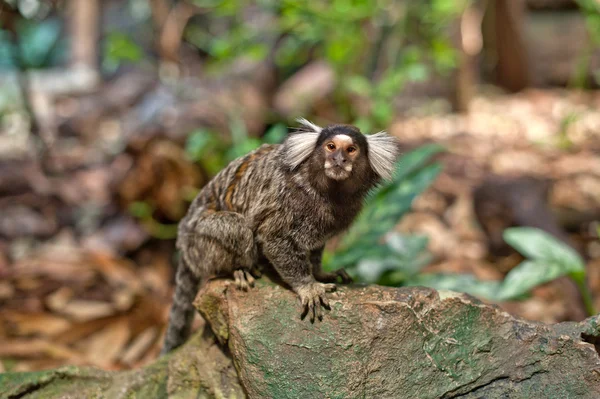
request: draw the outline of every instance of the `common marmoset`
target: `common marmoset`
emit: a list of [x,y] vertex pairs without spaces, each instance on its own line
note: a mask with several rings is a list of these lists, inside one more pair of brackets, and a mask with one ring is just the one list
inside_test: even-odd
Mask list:
[[361,209],[364,197],[380,180],[391,178],[398,152],[397,140],[383,132],[371,135],[363,135],[358,128],[350,125],[332,125],[322,128],[304,119],[298,119],[304,128],[291,134],[280,145],[264,145],[250,153],[233,161],[210,181],[200,192],[179,225],[177,241],[180,259],[176,275],[176,286],[163,353],[180,346],[188,337],[194,312],[192,302],[202,281],[210,276],[225,275],[234,276],[237,287],[244,290],[253,285],[255,269],[259,256],[266,258],[280,276],[300,298],[303,309],[302,315],[308,314],[311,320],[322,317],[322,306],[329,308],[326,292],[332,292],[339,277],[344,284],[352,281],[343,269],[328,273],[321,270],[321,256],[325,243],[329,238],[347,228]]

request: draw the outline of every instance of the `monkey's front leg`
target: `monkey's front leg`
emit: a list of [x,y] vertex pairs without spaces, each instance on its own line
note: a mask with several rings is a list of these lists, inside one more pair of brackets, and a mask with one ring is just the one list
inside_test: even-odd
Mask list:
[[348,284],[353,282],[353,280],[343,268],[338,269],[332,272],[326,272],[322,270],[322,255],[324,247],[319,248],[319,249],[311,251],[310,258],[311,263],[313,268],[313,274],[316,280],[321,282],[330,283],[334,283],[338,282],[338,277],[341,278],[343,284]]
[[312,323],[317,318],[321,321],[323,316],[322,307],[330,309],[329,303],[326,297],[326,293],[334,291],[336,288],[335,284],[325,284],[316,281],[312,274],[312,266],[308,254],[298,247],[296,243],[290,241],[278,239],[266,240],[263,246],[263,251],[265,255],[269,260],[283,280],[296,292],[301,301],[303,310],[301,314],[302,319],[308,314]]

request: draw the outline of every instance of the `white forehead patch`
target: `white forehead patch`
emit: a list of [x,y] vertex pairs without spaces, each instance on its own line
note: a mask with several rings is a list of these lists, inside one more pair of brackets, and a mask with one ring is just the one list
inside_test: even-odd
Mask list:
[[331,139],[333,140],[340,141],[345,143],[348,145],[349,145],[353,144],[353,140],[350,136],[342,134],[338,134],[340,135],[336,135]]

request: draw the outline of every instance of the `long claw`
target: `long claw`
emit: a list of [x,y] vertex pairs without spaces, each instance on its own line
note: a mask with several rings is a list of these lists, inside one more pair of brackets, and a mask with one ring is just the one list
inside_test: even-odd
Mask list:
[[326,292],[334,292],[336,289],[337,288],[335,284],[323,284],[324,288]]
[[336,271],[336,274],[341,277],[343,283],[345,284],[352,283],[353,281],[352,277],[342,268]]
[[237,270],[233,272],[235,273],[234,274],[235,284],[238,289],[241,289],[242,285],[241,276],[240,277],[240,272],[241,271]]
[[315,299],[316,316],[320,322],[321,321],[323,320],[323,313],[321,305],[321,299],[323,297],[321,297],[317,299]]
[[303,297],[305,298],[301,298],[301,302],[302,310],[300,317],[302,321],[306,316],[307,315],[309,310],[308,303],[309,300],[308,297]]
[[254,287],[255,283],[255,280],[253,276],[252,276],[250,272],[246,271],[244,271],[245,278],[247,282],[250,287]]

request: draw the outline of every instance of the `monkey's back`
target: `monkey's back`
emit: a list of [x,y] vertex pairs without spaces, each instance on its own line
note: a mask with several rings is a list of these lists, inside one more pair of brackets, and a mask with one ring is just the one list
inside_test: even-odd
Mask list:
[[283,194],[283,172],[280,168],[278,160],[280,145],[271,145],[265,144],[257,149],[231,162],[205,185],[190,206],[187,214],[181,222],[180,229],[191,223],[202,213],[225,211],[236,212],[248,217],[248,222],[255,227],[257,223],[252,220],[266,204],[276,202],[277,196]]

